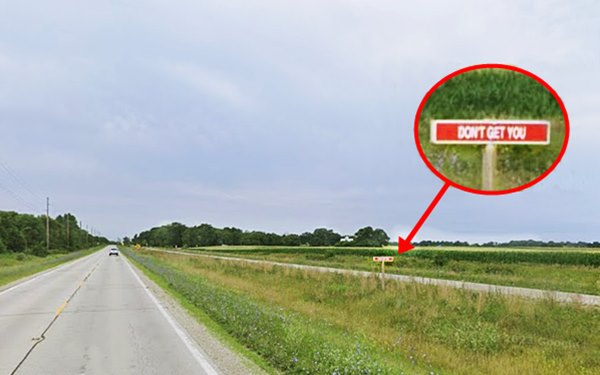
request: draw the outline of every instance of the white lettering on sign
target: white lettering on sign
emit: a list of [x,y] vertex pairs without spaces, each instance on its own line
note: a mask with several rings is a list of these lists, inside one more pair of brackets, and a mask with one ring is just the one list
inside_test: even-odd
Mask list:
[[463,126],[458,126],[458,139],[461,140],[478,139],[483,138],[483,135],[485,130],[485,126],[469,126],[461,125]]
[[500,144],[530,144],[547,145],[550,141],[550,122],[543,120],[432,120],[431,126],[431,141],[435,144],[485,144],[489,143]]
[[507,131],[509,140],[510,139],[518,140],[522,140],[526,139],[526,131],[527,131],[526,127],[520,126],[510,126]]
[[458,140],[505,140],[522,140],[526,139],[526,134],[527,130],[526,127],[518,126],[492,126],[488,127],[482,126],[469,126],[463,125],[458,127]]
[[460,125],[458,128],[458,140],[490,140],[488,141],[500,140],[517,141],[526,139],[527,128],[523,126],[506,126],[502,125],[494,126],[482,126]]
[[503,126],[492,126],[494,127],[489,127],[487,130],[487,138],[491,140],[501,139],[504,137],[504,133],[505,127]]

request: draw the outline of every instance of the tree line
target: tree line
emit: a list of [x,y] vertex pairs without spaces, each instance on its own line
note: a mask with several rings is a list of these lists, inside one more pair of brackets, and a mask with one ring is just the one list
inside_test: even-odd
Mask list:
[[[46,215],[37,216],[9,211],[0,211],[0,252],[25,252],[40,256],[47,256],[46,233]],[[106,238],[92,235],[80,227],[78,220],[74,215],[68,213],[49,219],[50,243],[50,251],[74,251],[100,244],[104,244],[110,242]]]
[[124,245],[137,244],[145,246],[178,247],[195,247],[225,245],[304,246],[359,246],[378,247],[389,244],[389,237],[383,229],[368,227],[360,228],[353,236],[345,236],[326,228],[318,228],[313,231],[300,234],[281,234],[258,231],[246,231],[234,227],[216,228],[209,224],[205,224],[189,227],[177,222],[153,228],[134,235],[131,239],[127,237],[123,238]]

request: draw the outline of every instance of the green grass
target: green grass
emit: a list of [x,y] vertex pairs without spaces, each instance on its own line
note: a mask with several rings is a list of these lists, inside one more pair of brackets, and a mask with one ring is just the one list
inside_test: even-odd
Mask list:
[[152,267],[148,262],[140,262],[140,257],[132,255],[131,249],[121,247],[122,253],[127,256],[143,273],[171,296],[178,301],[183,308],[195,319],[203,324],[220,342],[250,361],[269,374],[277,375],[280,372],[275,369],[266,361],[257,354],[241,344],[200,308],[193,303],[180,292],[173,283],[164,278],[164,272],[157,272],[156,268]]
[[372,256],[381,255],[395,256],[395,262],[386,265],[386,272],[409,275],[494,284],[600,295],[600,251],[587,249],[580,251],[576,249],[500,249],[496,248],[466,249],[437,248],[433,249],[416,249],[399,256],[395,250],[369,248],[255,247],[210,247],[191,250],[204,253],[264,260],[370,271],[378,272],[380,265],[372,262]]
[[438,374],[594,374],[600,365],[600,309],[559,304],[549,300],[531,300],[429,285],[389,282],[382,291],[378,279],[315,272],[162,253],[140,251],[127,253],[165,281],[242,343],[284,373],[321,374],[373,374],[429,373]]
[[4,253],[0,254],[0,286],[4,285],[17,280],[23,278],[81,257],[90,254],[102,247],[94,247],[94,248],[68,253],[54,253],[44,257],[38,257],[33,255],[20,253]]
[[125,249],[123,253],[153,273],[163,278],[165,282],[195,306],[202,309],[204,313],[242,344],[259,355],[276,369],[285,373],[302,374],[399,374],[404,369],[400,366],[386,367],[372,350],[370,342],[360,335],[353,335],[322,322],[309,319],[282,309],[263,304],[244,295],[210,283],[201,276],[184,272],[164,262],[157,261],[156,257],[145,255]]
[[529,145],[510,146],[504,145],[497,146],[497,160],[494,190],[503,190],[523,185],[536,178],[549,168],[559,154],[565,137],[565,125],[559,105],[550,93],[538,82],[520,73],[499,69],[487,69],[482,71],[470,71],[455,77],[446,82],[433,93],[424,107],[419,122],[419,137],[422,148],[427,158],[436,169],[451,180],[463,186],[477,189],[481,189],[482,145],[435,145],[430,143],[430,121],[434,119],[528,119],[547,120],[551,122],[551,142],[549,146]]

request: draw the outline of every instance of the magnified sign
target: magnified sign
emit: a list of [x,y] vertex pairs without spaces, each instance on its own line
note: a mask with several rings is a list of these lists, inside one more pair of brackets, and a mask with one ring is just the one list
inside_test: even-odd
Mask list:
[[568,117],[561,99],[547,83],[535,75],[518,67],[496,64],[485,64],[465,68],[446,76],[428,91],[420,105],[415,118],[415,139],[419,152],[427,166],[440,178],[456,188],[477,194],[505,194],[528,188],[547,176],[558,164],[566,149],[569,131]]
[[431,120],[431,143],[439,145],[483,145],[487,146],[482,150],[481,175],[481,190],[492,191],[495,185],[494,179],[496,175],[496,162],[497,156],[496,145],[531,145],[546,146],[550,144],[550,133],[551,127],[549,121],[529,120]]
[[414,134],[417,148],[424,162],[436,176],[443,180],[444,184],[408,235],[398,238],[398,253],[413,249],[411,242],[437,204],[451,186],[471,193],[493,195],[512,193],[531,187],[549,175],[559,163],[565,153],[569,136],[569,120],[564,104],[553,88],[539,77],[523,69],[512,66],[499,64],[482,64],[464,68],[448,75],[434,85],[426,94],[420,104],[415,117]]

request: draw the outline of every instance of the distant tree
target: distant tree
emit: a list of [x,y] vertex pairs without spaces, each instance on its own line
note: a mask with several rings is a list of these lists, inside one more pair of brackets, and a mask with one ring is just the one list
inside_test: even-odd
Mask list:
[[193,228],[197,234],[198,242],[195,246],[212,246],[221,244],[219,234],[217,229],[208,224],[201,224],[201,225]]
[[318,228],[313,231],[307,242],[312,246],[334,246],[339,242],[342,237],[340,234],[336,233],[332,230],[324,228]]
[[352,244],[355,246],[362,246],[367,247],[369,246],[378,247],[386,245],[389,243],[389,238],[387,234],[381,229],[374,229],[369,226],[359,229],[354,236],[354,240]]
[[[23,252],[27,251],[37,255],[46,255],[46,217],[27,214],[21,214],[14,212],[8,212],[0,211],[0,238],[5,247],[8,251]],[[96,244],[109,242],[106,238],[93,236],[80,228],[74,215],[70,214],[65,214],[49,219],[50,241],[50,250],[63,250],[72,251]]]
[[168,236],[168,245],[175,247],[183,247],[183,235],[187,228],[186,226],[180,223],[174,222],[167,226]]
[[259,245],[263,245],[267,242],[266,239],[266,233],[259,231],[252,231],[248,232],[244,232],[242,238],[242,245],[253,245],[257,246]]
[[27,241],[23,232],[19,230],[19,229],[13,222],[6,230],[6,236],[4,241],[9,251],[16,252],[21,252],[27,250]]
[[284,234],[282,237],[282,245],[287,246],[297,246],[301,245],[301,240],[299,235],[295,234]]
[[303,245],[309,245],[311,241],[312,235],[312,233],[306,232],[303,233],[299,235],[300,244]]
[[242,230],[237,228],[231,227],[224,227],[220,232],[221,242],[226,245],[240,245],[242,240],[243,232]]
[[264,239],[263,240],[264,242],[260,244],[262,245],[271,246],[282,245],[282,240],[281,236],[275,233],[265,233]]

